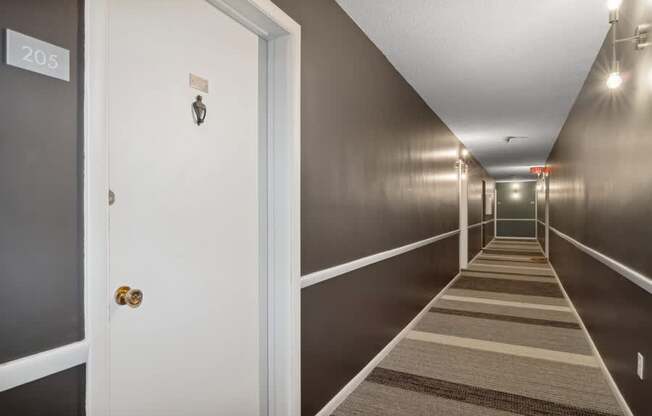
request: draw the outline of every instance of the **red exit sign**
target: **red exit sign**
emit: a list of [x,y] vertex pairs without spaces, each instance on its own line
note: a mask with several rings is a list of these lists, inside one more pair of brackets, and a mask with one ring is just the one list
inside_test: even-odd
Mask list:
[[539,166],[541,167],[531,167],[530,169],[530,173],[537,174],[537,175],[544,174],[549,174],[551,170],[550,169],[549,167],[543,167]]

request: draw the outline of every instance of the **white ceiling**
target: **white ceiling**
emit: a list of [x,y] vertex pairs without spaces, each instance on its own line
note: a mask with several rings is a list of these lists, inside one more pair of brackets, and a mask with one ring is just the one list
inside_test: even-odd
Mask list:
[[[472,153],[495,179],[526,178],[530,167],[544,163],[600,48],[608,30],[606,0],[336,0]],[[507,144],[504,139],[509,136],[525,136],[529,138]]]

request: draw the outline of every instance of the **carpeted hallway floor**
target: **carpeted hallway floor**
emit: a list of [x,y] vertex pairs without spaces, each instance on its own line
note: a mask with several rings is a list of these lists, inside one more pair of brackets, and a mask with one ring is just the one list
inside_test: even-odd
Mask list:
[[411,416],[428,415],[457,416],[598,416],[622,414],[586,338],[537,242],[533,241],[496,239],[477,257],[408,334],[354,392],[333,412],[334,416],[375,415]]

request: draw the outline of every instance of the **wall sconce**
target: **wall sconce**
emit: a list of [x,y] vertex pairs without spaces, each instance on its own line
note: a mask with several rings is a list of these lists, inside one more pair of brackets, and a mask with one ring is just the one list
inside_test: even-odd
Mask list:
[[196,99],[192,105],[194,116],[195,121],[198,126],[202,124],[205,120],[206,115],[207,111],[206,105],[203,103],[201,95],[197,95]]
[[652,42],[648,42],[648,36],[651,26],[650,24],[642,24],[637,26],[633,36],[617,39],[617,24],[619,20],[619,10],[622,0],[608,0],[607,5],[610,12],[609,17],[609,22],[611,26],[612,38],[612,56],[611,71],[607,79],[606,84],[609,89],[617,89],[622,85],[623,81],[620,71],[620,64],[617,58],[617,44],[625,42],[633,42],[636,51],[638,51],[652,45]]
[[463,177],[461,178],[466,178],[467,176],[468,169],[468,165],[464,160],[460,158],[455,163],[455,168],[459,170],[459,174]]

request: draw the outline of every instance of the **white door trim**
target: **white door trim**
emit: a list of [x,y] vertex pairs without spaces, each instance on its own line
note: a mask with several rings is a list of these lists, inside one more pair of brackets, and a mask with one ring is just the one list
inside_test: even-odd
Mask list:
[[549,186],[550,176],[546,175],[543,182],[545,189],[545,230],[545,247],[544,249],[546,258],[549,258],[549,240],[550,220],[549,209],[550,205],[549,196]]
[[459,230],[460,234],[459,241],[459,266],[461,270],[468,265],[468,185],[468,167],[464,161],[459,160],[457,164],[458,176],[458,195],[459,225]]
[[[268,300],[269,416],[299,416],[300,410],[300,73],[301,27],[269,0],[206,0],[266,41],[268,45],[268,199]],[[86,4],[85,99],[84,221],[85,225],[85,311],[86,333],[89,350],[87,369],[86,407],[88,416],[109,416],[108,285],[108,119],[107,114],[108,92],[108,25],[110,0],[88,0]]]

